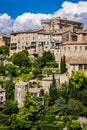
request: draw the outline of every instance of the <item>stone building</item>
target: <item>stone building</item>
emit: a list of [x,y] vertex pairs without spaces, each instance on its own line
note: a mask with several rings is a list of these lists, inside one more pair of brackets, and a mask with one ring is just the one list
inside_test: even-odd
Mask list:
[[79,41],[77,42],[68,42],[62,43],[61,50],[62,54],[60,55],[65,55],[66,56],[67,70],[70,74],[72,70],[75,71],[83,70],[87,70],[87,41]]
[[5,34],[0,34],[0,46],[6,45],[10,46],[10,36],[8,36]]
[[[70,20],[64,19],[66,18],[62,19],[60,17],[56,17],[56,18],[49,19],[45,19],[41,20],[42,28],[43,29],[31,30],[26,30],[14,32],[11,33],[11,38],[10,51],[10,55],[11,55],[16,52],[16,53],[26,49],[29,53],[30,58],[33,59],[33,58],[42,56],[43,52],[49,50],[54,54],[56,62],[58,63],[59,69],[60,67],[60,63],[62,55],[65,55],[68,60],[70,56],[74,57],[72,58],[77,57],[78,60],[78,56],[83,58],[83,54],[84,55],[84,59],[87,59],[86,56],[86,50],[87,34],[87,30],[83,30],[83,23],[78,22]],[[67,62],[68,64],[70,63],[68,62]],[[71,61],[70,64],[72,64]],[[82,52],[81,50],[82,48]],[[72,61],[74,61],[73,59]],[[83,49],[84,48],[86,49]],[[76,61],[76,58],[75,59]],[[75,65],[75,62],[74,63]]]
[[[49,90],[50,86],[52,83],[53,78],[51,74],[49,77],[47,76],[40,81],[39,81],[36,79],[31,80],[28,82],[26,82],[20,81],[15,84],[15,101],[17,101],[18,105],[18,107],[22,107],[24,105],[24,101],[25,95],[27,91],[28,90],[31,95],[35,97],[40,97],[41,98],[44,94],[44,93],[48,92],[49,94]],[[56,80],[57,86],[60,86],[60,84],[68,81],[68,78],[66,74],[61,75],[57,74],[56,76],[55,74],[55,78]]]
[[17,101],[18,105],[18,107],[22,107],[24,102],[24,98],[26,93],[28,89],[28,82],[27,82],[19,81],[21,82],[17,82],[15,85],[15,101]]

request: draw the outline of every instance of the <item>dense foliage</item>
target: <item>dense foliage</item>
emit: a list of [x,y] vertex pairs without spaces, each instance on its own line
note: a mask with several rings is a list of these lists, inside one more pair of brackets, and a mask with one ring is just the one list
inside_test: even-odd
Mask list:
[[[87,124],[83,124],[83,128],[81,128],[81,126],[78,120],[78,117],[87,117],[87,77],[85,76],[83,71],[79,72],[72,72],[69,82],[66,82],[58,86],[55,79],[55,74],[57,74],[53,71],[57,68],[57,64],[55,61],[54,55],[49,51],[48,52],[44,52],[42,56],[38,58],[33,61],[30,60],[29,55],[27,51],[23,51],[13,55],[8,63],[5,64],[3,63],[4,59],[2,59],[0,66],[0,75],[2,76],[0,79],[0,84],[6,91],[6,101],[0,113],[0,130],[63,130],[63,128],[67,128],[67,130],[86,130],[87,128]],[[31,95],[28,90],[25,96],[24,102],[24,106],[20,108],[18,108],[17,103],[14,99],[14,83],[21,80],[25,81],[29,81],[31,79],[37,79],[41,80],[45,75],[45,72],[43,75],[43,71],[46,71],[46,74],[53,76],[52,84],[51,84],[49,89],[49,93],[44,93],[43,89],[39,98],[37,96],[36,98]],[[61,73],[65,73],[66,71],[66,64],[65,57],[64,55],[61,59]],[[4,53],[0,51],[3,56]],[[6,51],[5,54],[9,54]]]

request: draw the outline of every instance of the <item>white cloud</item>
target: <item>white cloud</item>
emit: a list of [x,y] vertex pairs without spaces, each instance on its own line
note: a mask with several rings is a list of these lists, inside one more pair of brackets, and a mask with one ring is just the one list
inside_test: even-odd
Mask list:
[[13,26],[13,30],[27,29],[41,28],[41,19],[47,18],[51,18],[51,17],[50,13],[49,15],[43,14],[39,14],[29,13],[26,13],[22,14],[23,15],[17,17],[15,21]]
[[63,18],[67,18],[71,20],[75,20],[81,22],[85,24],[85,28],[87,29],[87,2],[85,1],[81,1],[77,3],[74,3],[66,1],[65,3],[64,1],[60,9],[55,12],[52,14],[39,14],[41,13],[36,14],[28,12],[23,14],[19,16],[14,20],[7,14],[5,13],[1,15],[0,16],[0,33],[10,33],[12,30],[17,31],[15,30],[31,29],[41,28],[41,19],[46,19],[54,17],[59,17],[59,16]]
[[57,16],[59,16],[63,18],[67,18],[71,20],[74,20],[84,23],[86,30],[87,28],[87,2],[85,1],[81,1],[77,3],[74,3],[66,1],[66,3],[65,1],[62,5],[62,8],[55,12],[54,14],[55,18]]
[[3,33],[8,33],[12,31],[12,29],[14,21],[13,20],[8,14],[4,13],[5,14],[0,15],[0,32]]

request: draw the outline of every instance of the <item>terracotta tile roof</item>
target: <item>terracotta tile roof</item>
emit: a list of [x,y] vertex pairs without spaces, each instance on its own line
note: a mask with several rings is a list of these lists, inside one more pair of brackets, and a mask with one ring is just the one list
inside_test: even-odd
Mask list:
[[29,92],[32,93],[39,93],[41,89],[42,88],[29,88]]
[[40,34],[49,35],[53,33],[53,31],[51,30],[47,31],[43,30],[41,31],[39,31],[38,34]]
[[2,33],[1,35],[0,33],[0,36],[5,37],[6,37],[10,38],[11,37],[7,35]]
[[41,31],[43,29],[35,29],[31,30],[24,30],[12,32],[11,35],[24,33],[35,33]]
[[68,42],[68,41],[61,44],[63,45],[76,45],[83,44],[81,45],[87,44],[87,41],[74,41]]

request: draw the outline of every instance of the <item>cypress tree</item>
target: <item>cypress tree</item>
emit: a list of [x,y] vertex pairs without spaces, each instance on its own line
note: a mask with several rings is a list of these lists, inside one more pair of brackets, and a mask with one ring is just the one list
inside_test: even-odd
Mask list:
[[60,70],[62,74],[66,72],[66,59],[64,54],[63,57],[61,57]]
[[53,73],[53,78],[51,86],[50,84],[49,95],[51,99],[51,104],[57,99],[58,95],[57,87],[56,82],[54,75]]

